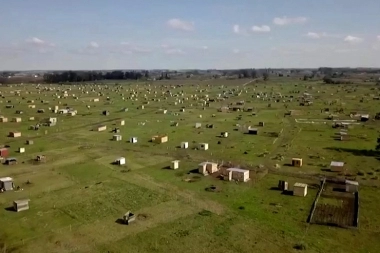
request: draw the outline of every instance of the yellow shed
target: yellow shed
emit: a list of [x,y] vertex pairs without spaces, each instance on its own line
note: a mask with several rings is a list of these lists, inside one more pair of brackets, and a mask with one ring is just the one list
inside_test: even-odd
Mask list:
[[302,158],[292,158],[292,166],[297,167],[302,167],[303,162]]

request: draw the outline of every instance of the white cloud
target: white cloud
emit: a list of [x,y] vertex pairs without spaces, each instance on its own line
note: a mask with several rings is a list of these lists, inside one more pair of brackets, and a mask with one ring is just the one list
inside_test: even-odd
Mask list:
[[98,43],[93,41],[94,42],[89,42],[91,43],[87,46],[90,48],[99,48],[100,46]]
[[182,20],[177,18],[174,18],[167,21],[167,24],[170,28],[179,30],[188,31],[195,31],[194,22],[190,22]]
[[364,40],[361,38],[349,35],[345,37],[344,40],[346,42],[352,44],[356,44],[361,42]]
[[140,46],[134,45],[133,43],[127,42],[122,42],[120,43],[121,47],[120,51],[124,53],[124,54],[141,53],[149,53],[153,51],[151,49]]
[[152,50],[147,48],[137,47],[132,47],[131,50],[132,52],[139,53],[148,53],[152,52]]
[[235,48],[235,49],[232,50],[232,52],[236,54],[240,53],[240,50]]
[[273,23],[276,25],[283,26],[293,24],[300,24],[304,23],[308,21],[308,18],[304,17],[297,17],[291,18],[284,16],[282,17],[277,17],[273,19]]
[[306,36],[309,38],[316,39],[318,39],[322,37],[321,34],[313,32],[308,32]]
[[46,47],[52,47],[56,46],[54,44],[40,39],[36,37],[33,37],[26,40],[27,43],[35,46]]
[[240,32],[240,26],[238,25],[234,25],[233,28],[233,32],[237,34],[241,33]]
[[380,35],[378,35],[377,38],[378,41],[380,41]]
[[165,52],[166,54],[175,55],[182,55],[186,53],[181,49],[175,48],[169,48],[171,49],[167,49]]
[[270,27],[266,25],[261,25],[263,26],[253,26],[252,29],[253,32],[270,32],[271,30],[271,28]]
[[244,35],[248,35],[248,33],[246,29],[242,28],[237,24],[236,23],[233,27],[233,31],[235,34]]
[[343,36],[334,34],[329,34],[325,32],[318,33],[316,32],[308,32],[305,36],[311,39],[315,39],[328,38],[340,38]]
[[202,46],[203,51],[204,50],[208,50],[210,48],[207,46]]
[[351,48],[352,49],[345,48],[341,49],[343,48],[339,49],[335,49],[334,52],[343,54],[346,53],[351,53],[356,51],[358,50],[355,50]]

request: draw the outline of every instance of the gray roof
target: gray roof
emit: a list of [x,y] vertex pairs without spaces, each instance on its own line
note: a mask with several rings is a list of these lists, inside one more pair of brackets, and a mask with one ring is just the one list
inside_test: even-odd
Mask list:
[[343,167],[344,166],[344,162],[342,162],[332,161],[330,165],[331,166],[339,167]]
[[227,169],[227,171],[237,172],[246,173],[244,172],[249,172],[249,170],[239,169],[241,168],[231,168]]

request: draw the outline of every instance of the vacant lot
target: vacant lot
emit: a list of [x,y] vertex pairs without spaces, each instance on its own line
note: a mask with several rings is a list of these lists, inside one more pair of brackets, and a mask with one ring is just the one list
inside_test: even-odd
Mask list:
[[[380,206],[378,153],[374,150],[380,122],[373,120],[375,113],[380,110],[379,101],[372,98],[380,93],[375,86],[330,85],[286,78],[260,82],[245,80],[192,80],[95,84],[55,85],[21,85],[1,88],[0,115],[9,120],[0,124],[0,144],[8,145],[9,156],[17,159],[16,165],[1,165],[0,177],[13,177],[17,189],[0,194],[1,247],[7,252],[88,252],[277,252],[297,252],[296,246],[304,246],[303,252],[375,252],[379,247],[380,219],[376,213]],[[360,185],[360,206],[358,231],[308,224],[307,219],[318,188],[319,176],[348,177],[356,179]],[[249,169],[252,179],[246,183],[224,181],[212,176],[203,176],[197,173],[198,164],[205,161],[231,164]],[[295,182],[309,184],[307,197],[288,196],[276,189],[279,180],[287,180],[291,191]],[[335,138],[342,128],[333,128],[332,114],[340,120],[354,120],[345,129],[351,138],[342,142]],[[320,204],[331,209],[321,211],[321,216],[343,209],[344,203],[321,199]],[[30,198],[30,209],[19,213],[11,211],[13,200]],[[345,161],[345,173],[330,172],[329,167],[331,161]],[[128,226],[119,221],[128,210],[136,214],[136,222]],[[150,142],[153,135],[168,135],[168,143],[157,144]],[[60,109],[72,108],[78,112],[73,116],[53,112],[56,105]],[[291,158],[303,158],[303,167],[291,167]],[[312,105],[300,105],[305,93],[311,94]],[[111,163],[119,157],[126,157],[126,165],[121,167]],[[370,121],[362,122],[354,113],[371,115]],[[173,160],[180,160],[178,170],[167,170]],[[44,126],[48,118],[58,118],[55,126]],[[21,131],[22,136],[17,138],[8,137],[9,132]],[[209,150],[199,150],[199,143],[209,143]],[[99,125],[108,126],[104,132],[93,131]],[[248,127],[257,128],[257,135],[248,134]],[[189,149],[179,149],[181,142],[189,142]],[[47,161],[35,162],[37,155],[44,155]],[[112,141],[114,134],[122,135],[122,141]],[[129,143],[131,137],[137,137],[137,143]],[[16,117],[22,118],[22,122],[11,122]],[[216,191],[206,191],[211,185]],[[44,113],[37,113],[37,109],[44,109]],[[229,132],[225,139],[221,132]],[[26,153],[18,153],[23,146]],[[228,105],[229,111],[220,110]]]

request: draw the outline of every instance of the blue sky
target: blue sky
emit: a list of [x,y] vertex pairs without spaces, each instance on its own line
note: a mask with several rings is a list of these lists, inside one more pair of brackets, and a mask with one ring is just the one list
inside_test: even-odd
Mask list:
[[380,67],[380,0],[245,0],[194,0],[190,1],[170,0],[150,1],[112,0],[105,1],[95,0],[12,0],[2,1],[0,9],[0,70],[71,69],[141,69],[164,68],[176,69],[193,68],[260,68],[340,66],[355,67]]

